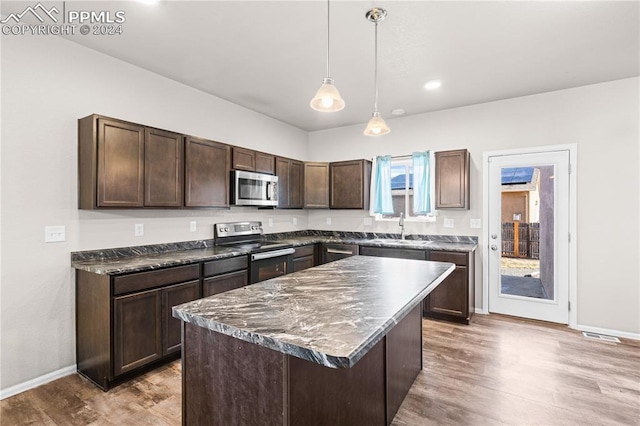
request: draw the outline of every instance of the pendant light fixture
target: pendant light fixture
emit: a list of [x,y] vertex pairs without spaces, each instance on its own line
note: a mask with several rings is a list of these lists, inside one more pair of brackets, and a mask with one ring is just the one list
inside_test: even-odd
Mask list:
[[375,83],[374,104],[374,111],[371,118],[366,127],[364,134],[368,136],[378,136],[386,134],[390,132],[389,128],[386,124],[378,110],[378,89],[377,66],[377,35],[378,23],[383,20],[384,20],[387,15],[386,9],[380,8],[373,8],[366,13],[366,18],[375,24],[375,64],[374,79]]
[[342,110],[345,105],[345,103],[334,84],[334,79],[330,77],[330,2],[327,0],[327,77],[324,78],[322,84],[311,101],[310,106],[315,110],[322,112],[334,112]]

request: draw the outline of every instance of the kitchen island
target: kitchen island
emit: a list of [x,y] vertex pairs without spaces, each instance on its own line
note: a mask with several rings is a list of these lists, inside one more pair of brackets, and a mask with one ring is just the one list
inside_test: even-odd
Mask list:
[[174,307],[173,315],[183,321],[183,424],[303,425],[389,425],[422,366],[421,302],[454,268],[454,264],[413,260],[356,256]]

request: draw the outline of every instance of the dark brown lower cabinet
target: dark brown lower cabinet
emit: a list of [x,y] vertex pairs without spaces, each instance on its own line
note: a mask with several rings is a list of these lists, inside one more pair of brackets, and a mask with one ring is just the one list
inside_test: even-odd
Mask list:
[[152,290],[114,298],[114,377],[159,359],[162,355],[162,337],[161,290]]
[[448,320],[468,324],[474,311],[475,293],[475,251],[464,252],[431,251],[428,259],[434,261],[450,262],[456,264],[456,269],[425,299],[423,316]]
[[248,269],[237,271],[206,278],[203,281],[203,297],[205,297],[221,293],[248,285]]
[[199,279],[185,283],[175,285],[162,289],[162,307],[163,329],[164,334],[163,338],[162,355],[168,355],[175,352],[179,352],[181,348],[181,321],[173,317],[172,312],[172,307],[198,299],[200,295],[200,286]]
[[203,297],[209,296],[242,287],[249,284],[248,269],[248,256],[239,256],[231,258],[210,261],[204,263],[203,272],[204,277],[203,282]]
[[316,255],[315,244],[304,246],[294,248],[295,252],[293,256],[293,271],[295,272],[310,268],[316,266]]
[[78,372],[105,390],[157,363],[174,359],[180,354],[181,342],[181,328],[180,321],[172,317],[172,307],[199,298],[201,293],[200,274],[200,263],[157,270],[113,276],[97,274],[80,270],[76,270],[76,355]]

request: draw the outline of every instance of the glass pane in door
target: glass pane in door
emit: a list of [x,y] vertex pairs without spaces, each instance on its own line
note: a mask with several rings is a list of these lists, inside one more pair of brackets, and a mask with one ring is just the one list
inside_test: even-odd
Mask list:
[[500,264],[500,295],[548,300],[555,300],[554,263],[554,223],[555,187],[554,183],[555,165],[530,165],[532,166],[501,167],[501,208],[502,244]]

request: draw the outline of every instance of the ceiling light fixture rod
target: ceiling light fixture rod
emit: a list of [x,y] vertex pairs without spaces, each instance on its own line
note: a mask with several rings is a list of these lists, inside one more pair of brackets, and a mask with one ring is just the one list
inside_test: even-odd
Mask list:
[[330,69],[330,0],[327,0],[327,62],[327,70],[326,74],[327,78],[331,78]]
[[374,97],[374,111],[378,113],[378,72],[377,67],[378,69],[378,34],[377,36],[378,30],[378,19],[375,22],[375,33],[374,31],[375,36],[374,51],[375,51],[374,56],[374,84],[375,88]]

